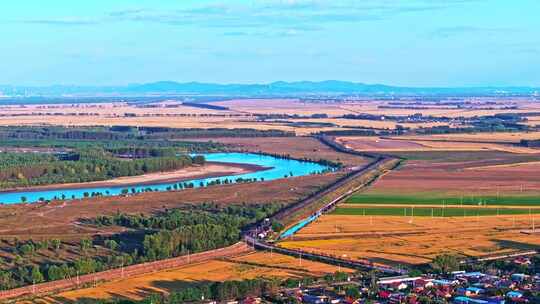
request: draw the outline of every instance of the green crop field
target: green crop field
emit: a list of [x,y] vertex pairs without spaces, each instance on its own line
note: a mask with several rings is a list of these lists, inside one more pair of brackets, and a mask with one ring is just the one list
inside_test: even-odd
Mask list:
[[540,206],[540,197],[534,196],[479,196],[475,197],[471,196],[448,196],[424,193],[409,195],[362,193],[360,194],[356,194],[349,198],[345,203],[356,204],[392,204],[415,205],[462,205],[477,206],[481,205],[494,206]]
[[445,217],[472,216],[514,215],[527,214],[540,214],[540,208],[520,208],[522,209],[514,208],[447,208],[437,207],[433,208],[429,207],[373,207],[357,208],[339,207],[334,210],[332,214],[339,215],[375,215],[398,216],[422,216]]

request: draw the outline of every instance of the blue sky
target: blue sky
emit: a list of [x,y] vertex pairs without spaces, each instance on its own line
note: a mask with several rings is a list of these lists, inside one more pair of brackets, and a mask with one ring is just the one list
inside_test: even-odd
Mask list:
[[29,85],[69,84],[88,85],[119,85],[163,80],[235,83],[331,79],[413,86],[540,85],[540,0],[359,0],[355,1],[319,0],[192,1],[188,0],[18,0],[3,2],[0,11],[0,84]]

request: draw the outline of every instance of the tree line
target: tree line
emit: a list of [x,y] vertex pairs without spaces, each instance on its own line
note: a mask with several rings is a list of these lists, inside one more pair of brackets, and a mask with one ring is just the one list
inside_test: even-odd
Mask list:
[[52,126],[10,126],[8,127],[0,127],[0,139],[3,140],[23,139],[30,140],[46,139],[51,140],[83,140],[106,141],[131,140],[158,140],[185,138],[218,137],[276,137],[295,136],[294,132],[278,130],[261,130],[246,128],[237,128],[233,129],[223,128],[180,128],[158,127],[143,126],[139,127],[122,126],[108,127],[74,127]]
[[204,157],[192,157],[188,155],[153,157],[128,160],[123,160],[115,157],[108,152],[98,148],[93,149],[89,148],[63,155],[4,152],[0,153],[0,188],[7,188],[64,183],[74,183],[105,180],[123,176],[131,176],[163,171],[180,169],[193,164],[204,164]]

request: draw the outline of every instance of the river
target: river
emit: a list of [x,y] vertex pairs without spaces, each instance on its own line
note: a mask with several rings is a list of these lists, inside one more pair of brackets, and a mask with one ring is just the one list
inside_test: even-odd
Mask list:
[[141,192],[150,189],[153,191],[167,191],[180,183],[183,184],[192,184],[195,188],[217,180],[223,181],[227,180],[235,182],[238,178],[247,179],[253,179],[269,181],[281,178],[285,176],[303,176],[330,169],[329,167],[317,163],[278,158],[271,156],[248,153],[212,153],[208,154],[203,154],[208,162],[218,162],[244,164],[252,164],[270,168],[271,169],[249,173],[210,178],[185,180],[181,182],[159,182],[148,184],[140,185],[101,187],[87,186],[83,184],[79,187],[72,187],[64,189],[60,188],[47,190],[45,189],[33,190],[29,188],[25,190],[20,190],[0,193],[0,203],[9,204],[21,203],[24,196],[27,202],[37,202],[41,200],[51,200],[63,197],[67,199],[78,199],[89,196],[93,193],[99,193],[104,196],[113,196],[122,194],[122,190],[129,189],[130,194],[132,191]]

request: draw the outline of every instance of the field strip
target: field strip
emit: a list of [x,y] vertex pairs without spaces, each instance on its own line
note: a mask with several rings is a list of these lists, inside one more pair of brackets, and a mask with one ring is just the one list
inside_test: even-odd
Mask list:
[[521,166],[534,165],[540,165],[540,161],[532,161],[528,162],[524,161],[526,162],[518,162],[507,164],[491,165],[472,167],[465,168],[462,170],[478,170],[487,169],[506,168],[517,167]]
[[437,209],[444,208],[472,209],[477,209],[481,210],[486,209],[501,209],[524,209],[533,211],[540,211],[540,205],[534,206],[505,205],[481,205],[467,204],[459,205],[451,204],[453,205],[445,204],[447,205],[439,204],[426,204],[418,203],[420,204],[410,203],[342,203],[338,207],[347,208],[364,209],[372,207],[387,207],[391,208],[393,207],[397,209],[399,208],[403,209],[420,208],[433,208]]
[[460,143],[468,143],[489,144],[493,144],[508,145],[514,142],[497,141],[483,140],[478,140],[470,139],[472,140],[463,139],[459,139],[453,140],[455,139],[441,138],[435,138],[431,136],[428,138],[422,138],[422,136],[408,136],[394,137],[382,136],[379,138],[387,140],[404,141],[414,141],[437,142]]

